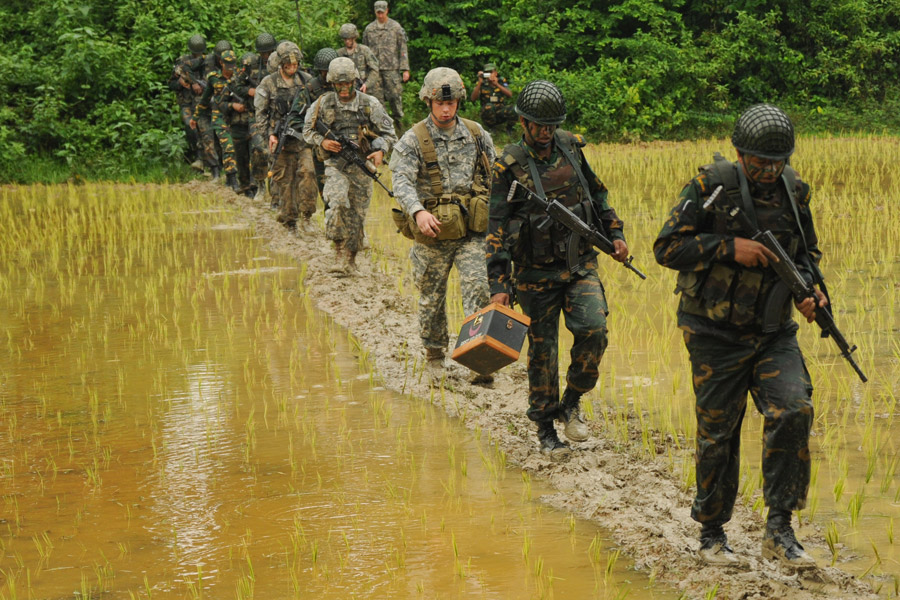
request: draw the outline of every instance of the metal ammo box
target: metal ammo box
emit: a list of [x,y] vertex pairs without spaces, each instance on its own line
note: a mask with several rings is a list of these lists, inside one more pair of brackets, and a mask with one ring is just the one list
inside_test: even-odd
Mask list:
[[493,303],[467,317],[463,323],[451,358],[472,370],[482,375],[490,374],[517,360],[524,342],[530,322],[530,318],[498,303]]

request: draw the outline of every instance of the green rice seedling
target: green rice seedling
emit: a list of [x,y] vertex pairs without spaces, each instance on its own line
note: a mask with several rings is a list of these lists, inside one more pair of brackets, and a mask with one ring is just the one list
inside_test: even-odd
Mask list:
[[712,600],[717,597],[719,587],[719,583],[716,583],[713,587],[707,590],[704,595],[705,600]]
[[832,521],[830,521],[827,528],[825,537],[831,556],[831,566],[833,566],[837,560],[838,550],[837,545],[839,542],[839,535],[836,524]]
[[588,549],[588,555],[591,562],[596,565],[599,564],[603,545],[601,534],[597,533],[592,540]]
[[615,567],[620,555],[620,549],[616,549],[611,552],[607,554],[606,567],[604,573],[604,580],[607,581],[612,577]]
[[865,498],[865,491],[861,488],[852,496],[848,504],[847,510],[851,525],[855,527],[857,526]]

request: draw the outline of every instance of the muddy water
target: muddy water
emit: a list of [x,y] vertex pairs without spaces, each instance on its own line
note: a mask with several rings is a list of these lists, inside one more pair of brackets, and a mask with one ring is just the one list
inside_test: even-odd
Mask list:
[[17,598],[274,598],[315,596],[326,598],[658,598],[675,597],[632,571],[597,527],[544,507],[538,498],[549,490],[509,466],[486,434],[464,430],[426,400],[398,396],[381,388],[362,347],[311,306],[303,293],[303,266],[263,252],[264,243],[210,201],[156,188],[87,187],[4,190],[0,204],[0,313],[6,350],[0,357],[0,597]]

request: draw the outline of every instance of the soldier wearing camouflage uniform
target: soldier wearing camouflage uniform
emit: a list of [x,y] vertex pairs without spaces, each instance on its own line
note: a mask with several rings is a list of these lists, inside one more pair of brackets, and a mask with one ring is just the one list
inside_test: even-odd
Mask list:
[[[531,322],[528,334],[529,419],[537,423],[541,451],[555,459],[566,456],[570,450],[558,437],[553,421],[560,420],[570,441],[586,441],[590,433],[580,414],[580,397],[594,388],[599,375],[598,367],[607,345],[607,300],[597,272],[597,253],[592,246],[550,219],[538,204],[516,197],[506,198],[514,180],[541,195],[559,200],[581,219],[594,225],[614,243],[613,259],[625,261],[628,255],[622,222],[607,201],[608,191],[592,170],[582,152],[584,138],[557,128],[566,118],[565,100],[557,87],[548,81],[538,80],[526,85],[514,105],[524,134],[520,142],[508,145],[494,167],[487,246],[487,266],[492,301],[509,306],[515,296]],[[560,312],[574,338],[564,393],[560,399],[559,384],[558,332]],[[567,266],[568,244],[578,244],[579,265],[573,273]]]
[[499,76],[495,65],[489,63],[484,65],[483,71],[478,72],[478,82],[473,90],[471,99],[480,101],[480,117],[484,125],[490,129],[502,125],[507,125],[507,133],[512,133],[512,125],[518,120],[514,108],[506,104],[507,100],[513,98],[507,79]]
[[389,9],[386,0],[379,0],[374,3],[375,19],[365,28],[362,42],[372,50],[378,61],[380,84],[374,92],[379,100],[385,107],[390,106],[396,129],[400,130],[403,115],[402,98],[403,83],[409,80],[409,63],[406,32],[398,22],[388,17]]
[[167,86],[175,93],[188,146],[188,155],[193,161],[190,166],[198,170],[203,170],[203,156],[197,132],[190,125],[196,103],[203,91],[204,80],[202,76],[202,68],[206,46],[205,38],[198,34],[191,37],[188,42],[189,54],[182,55],[176,61]]
[[[426,76],[418,96],[429,106],[429,116],[405,133],[395,147],[390,163],[394,194],[402,210],[410,221],[409,228],[416,242],[410,252],[415,281],[420,292],[418,318],[419,331],[429,364],[436,372],[442,364],[448,341],[446,306],[447,283],[451,268],[455,265],[459,275],[464,311],[468,316],[488,304],[487,274],[484,257],[484,238],[487,222],[490,167],[495,158],[493,142],[489,134],[477,123],[458,118],[457,111],[466,97],[464,84],[456,70],[441,67],[431,70]],[[450,223],[454,217],[462,224],[459,228]],[[488,376],[476,382],[487,383],[492,379]]]
[[[311,101],[315,102],[318,98],[328,91],[332,89],[327,80],[327,72],[331,61],[339,56],[336,50],[329,48],[322,48],[316,54],[313,61],[314,76],[307,84],[307,88],[309,92]],[[316,176],[316,182],[324,204],[324,180],[325,166],[323,161],[319,157],[318,152],[313,152],[313,159]],[[327,210],[327,203],[325,207]]]
[[[742,208],[763,229],[771,230],[810,284],[822,282],[817,265],[820,258],[810,207],[810,189],[786,163],[794,148],[794,127],[786,114],[774,105],[760,104],[747,109],[737,120],[732,138],[739,159],[733,163],[718,156],[686,185],[653,246],[658,263],[678,271],[676,291],[681,294],[677,317],[691,361],[697,418],[696,494],[690,516],[701,524],[699,556],[708,563],[728,566],[742,563],[728,545],[723,526],[730,520],[739,485],[740,432],[749,390],[758,411],[764,415],[762,470],[764,499],[769,510],[761,554],[800,569],[816,565],[798,542],[791,527],[791,512],[804,508],[810,479],[809,433],[813,421],[812,384],[796,339],[797,324],[792,320],[790,296],[781,296],[773,311],[764,311],[767,300],[779,294],[779,278],[769,264],[776,256],[761,243],[746,238],[737,220],[708,200],[718,188],[728,204]],[[823,293],[817,289],[818,303],[810,297],[796,307],[810,323],[818,309],[828,304]]]
[[279,140],[276,134],[279,126],[290,115],[283,134],[286,138],[280,152],[271,168],[273,186],[272,191],[273,201],[280,203],[280,210],[277,220],[290,229],[295,229],[299,217],[303,230],[312,230],[310,219],[315,210],[317,193],[311,147],[303,140],[301,131],[302,115],[291,111],[298,96],[302,107],[309,106],[310,102],[306,85],[311,78],[308,74],[298,71],[302,56],[298,47],[291,42],[283,42],[276,48],[278,71],[265,77],[256,89],[255,102],[256,119],[264,122],[270,156],[274,156]]
[[368,160],[377,168],[396,141],[393,124],[377,99],[354,89],[359,74],[352,60],[345,57],[337,57],[330,62],[327,79],[335,89],[324,94],[307,110],[303,133],[308,144],[317,148],[325,164],[324,200],[327,207],[325,218],[326,237],[334,242],[336,260],[332,272],[342,275],[351,275],[356,269],[355,258],[363,243],[363,226],[371,197],[373,182],[357,166],[336,155],[342,148],[341,144],[317,131],[318,126],[359,145]]
[[251,177],[251,158],[252,136],[250,129],[253,122],[253,99],[249,92],[251,88],[250,73],[259,59],[258,55],[252,52],[246,52],[241,56],[238,66],[238,70],[231,84],[232,98],[231,109],[227,114],[235,150],[235,159],[237,166],[239,187],[238,192],[249,196],[253,196],[254,186]]
[[355,25],[349,23],[341,26],[339,34],[345,45],[337,50],[339,56],[351,58],[359,71],[362,84],[358,90],[377,97],[380,93],[378,87],[380,83],[379,66],[378,60],[370,48],[366,45],[357,43],[359,34]]
[[271,34],[264,32],[258,35],[255,41],[256,59],[251,61],[250,65],[244,69],[242,94],[247,100],[250,140],[250,172],[256,188],[255,200],[264,201],[266,193],[265,184],[268,168],[268,145],[267,124],[264,119],[256,120],[255,115],[255,101],[256,89],[268,73],[267,65],[270,56],[276,48],[276,40]]
[[[222,149],[211,120],[211,114],[204,114],[196,121],[201,145],[204,163],[209,170],[213,179],[217,179],[222,165]],[[221,40],[216,43],[213,52],[205,56],[202,69],[202,80],[206,81],[211,73],[221,73],[221,56],[224,51],[233,50],[229,41]]]
[[198,121],[204,118],[208,118],[222,150],[223,156],[223,164],[226,175],[226,185],[236,192],[238,188],[236,176],[237,172],[234,148],[229,122],[230,114],[238,105],[243,111],[243,105],[233,101],[233,92],[231,86],[237,63],[234,51],[226,50],[221,53],[221,69],[210,72],[207,77],[207,85],[196,107],[190,125],[192,129],[196,129]]

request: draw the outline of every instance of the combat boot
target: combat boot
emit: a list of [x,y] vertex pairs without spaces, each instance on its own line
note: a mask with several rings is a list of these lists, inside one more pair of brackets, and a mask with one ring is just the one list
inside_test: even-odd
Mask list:
[[264,180],[256,180],[257,187],[256,189],[256,193],[253,200],[264,204],[266,202],[267,192]]
[[470,377],[469,382],[474,385],[477,385],[489,387],[493,385],[494,379],[493,374],[483,374],[475,373]]
[[333,263],[329,268],[328,271],[337,275],[341,275],[345,274],[346,263],[344,257],[344,244],[342,240],[334,241],[334,251],[335,251]]
[[783,565],[799,569],[815,568],[817,564],[814,558],[806,552],[802,545],[798,542],[791,526],[791,515],[790,511],[774,509],[770,509],[762,544],[762,558],[769,560],[777,560]]
[[199,158],[198,158],[191,163],[190,162],[190,167],[195,170],[202,172],[203,170],[203,161]]
[[350,274],[358,273],[358,267],[355,261],[357,253],[356,251],[350,251],[345,249],[345,273]]
[[727,537],[720,523],[713,525],[704,525],[701,531],[700,540],[700,547],[698,551],[698,557],[708,565],[728,567],[738,566],[742,563],[735,554],[733,550],[728,544]]
[[216,180],[219,178],[220,172],[219,168],[218,166],[214,166],[210,168],[210,172],[211,178],[212,180]]
[[238,191],[237,173],[226,173],[226,181],[225,185],[233,191],[236,192]]
[[575,391],[569,388],[567,388],[563,395],[561,402],[561,408],[558,419],[563,423],[565,436],[571,441],[580,442],[587,440],[590,436],[590,430],[582,418],[580,411],[580,405],[581,393]]
[[540,444],[540,451],[552,459],[560,459],[569,456],[570,452],[569,446],[561,441],[558,436],[555,429],[553,420],[537,421],[537,433]]

